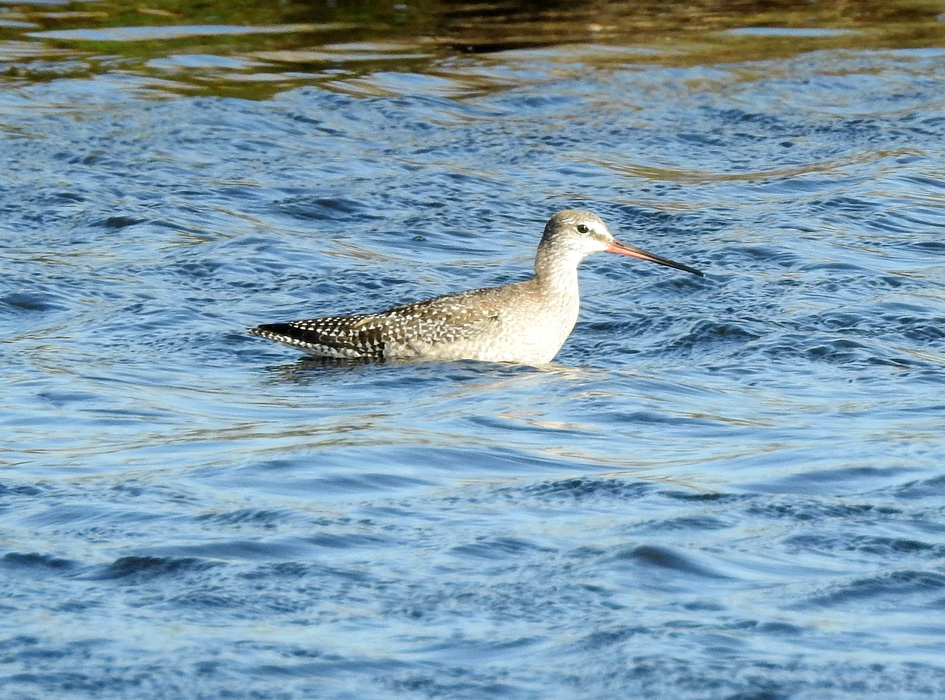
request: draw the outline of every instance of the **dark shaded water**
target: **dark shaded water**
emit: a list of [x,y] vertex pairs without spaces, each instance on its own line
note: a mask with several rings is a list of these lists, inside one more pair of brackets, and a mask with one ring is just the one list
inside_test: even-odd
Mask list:
[[[628,698],[933,698],[945,696],[945,283],[945,49],[829,48],[782,56],[676,63],[626,42],[429,58],[422,69],[372,67],[274,90],[265,100],[187,95],[190,84],[238,59],[207,50],[147,60],[154,71],[107,69],[48,80],[11,79],[0,91],[0,225],[2,364],[0,470],[0,689],[4,698]],[[706,280],[606,255],[584,263],[582,319],[554,365],[540,368],[468,363],[323,367],[243,332],[258,322],[365,308],[523,277],[547,215],[568,205],[593,209],[625,240],[708,271]],[[392,47],[366,44],[332,51],[380,55]],[[275,81],[270,68],[245,68],[245,80]]]

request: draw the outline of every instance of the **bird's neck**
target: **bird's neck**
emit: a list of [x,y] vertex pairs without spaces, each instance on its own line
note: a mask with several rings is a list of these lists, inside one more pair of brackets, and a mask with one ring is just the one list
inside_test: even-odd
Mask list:
[[574,251],[541,246],[538,252],[535,264],[535,282],[538,287],[547,293],[578,296],[579,292],[577,267],[583,256]]

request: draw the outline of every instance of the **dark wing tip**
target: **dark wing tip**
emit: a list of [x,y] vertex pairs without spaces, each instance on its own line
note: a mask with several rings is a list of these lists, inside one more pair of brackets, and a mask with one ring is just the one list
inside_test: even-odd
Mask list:
[[274,323],[272,324],[262,324],[254,328],[249,328],[248,331],[253,335],[269,340],[301,347],[308,347],[315,344],[320,344],[321,339],[317,338],[313,333],[305,331],[296,327],[289,323]]
[[262,324],[256,327],[247,329],[251,334],[263,338],[280,342],[304,342],[297,329],[293,329],[289,324],[281,323],[273,324]]
[[286,323],[277,323],[273,324],[262,324],[256,327],[248,329],[251,334],[263,337],[274,335],[292,337],[292,327]]
[[376,340],[373,344],[358,344],[355,339],[341,337],[312,328],[312,321],[294,321],[296,322],[264,324],[248,329],[251,334],[270,340],[303,349],[315,355],[323,355],[348,358],[375,357],[383,357],[383,344]]

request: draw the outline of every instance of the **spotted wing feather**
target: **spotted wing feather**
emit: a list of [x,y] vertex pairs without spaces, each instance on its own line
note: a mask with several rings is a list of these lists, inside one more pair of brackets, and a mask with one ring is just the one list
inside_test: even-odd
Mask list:
[[264,324],[250,331],[256,335],[306,350],[313,354],[342,358],[359,358],[382,359],[386,357],[405,357],[428,354],[430,348],[471,338],[499,321],[499,313],[491,302],[492,288],[452,294],[402,305],[378,313],[335,316],[272,324]]
[[369,326],[358,326],[361,322],[370,319],[372,315],[359,314],[355,315],[335,316],[312,319],[262,325],[250,330],[255,335],[309,351],[313,354],[339,358],[382,358],[384,354],[384,342],[380,328]]
[[411,348],[419,355],[429,354],[431,348],[467,340],[488,331],[499,322],[500,314],[491,298],[492,288],[455,293],[398,306],[376,315],[377,320],[385,326],[384,336],[391,345],[397,345],[401,350],[405,347]]

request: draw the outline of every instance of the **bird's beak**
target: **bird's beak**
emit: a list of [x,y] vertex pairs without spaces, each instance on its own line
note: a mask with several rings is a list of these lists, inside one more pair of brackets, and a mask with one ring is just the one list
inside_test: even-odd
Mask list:
[[644,260],[655,262],[662,265],[691,273],[704,278],[704,273],[694,268],[688,266],[647,252],[616,240],[614,240],[605,251],[620,254]]

